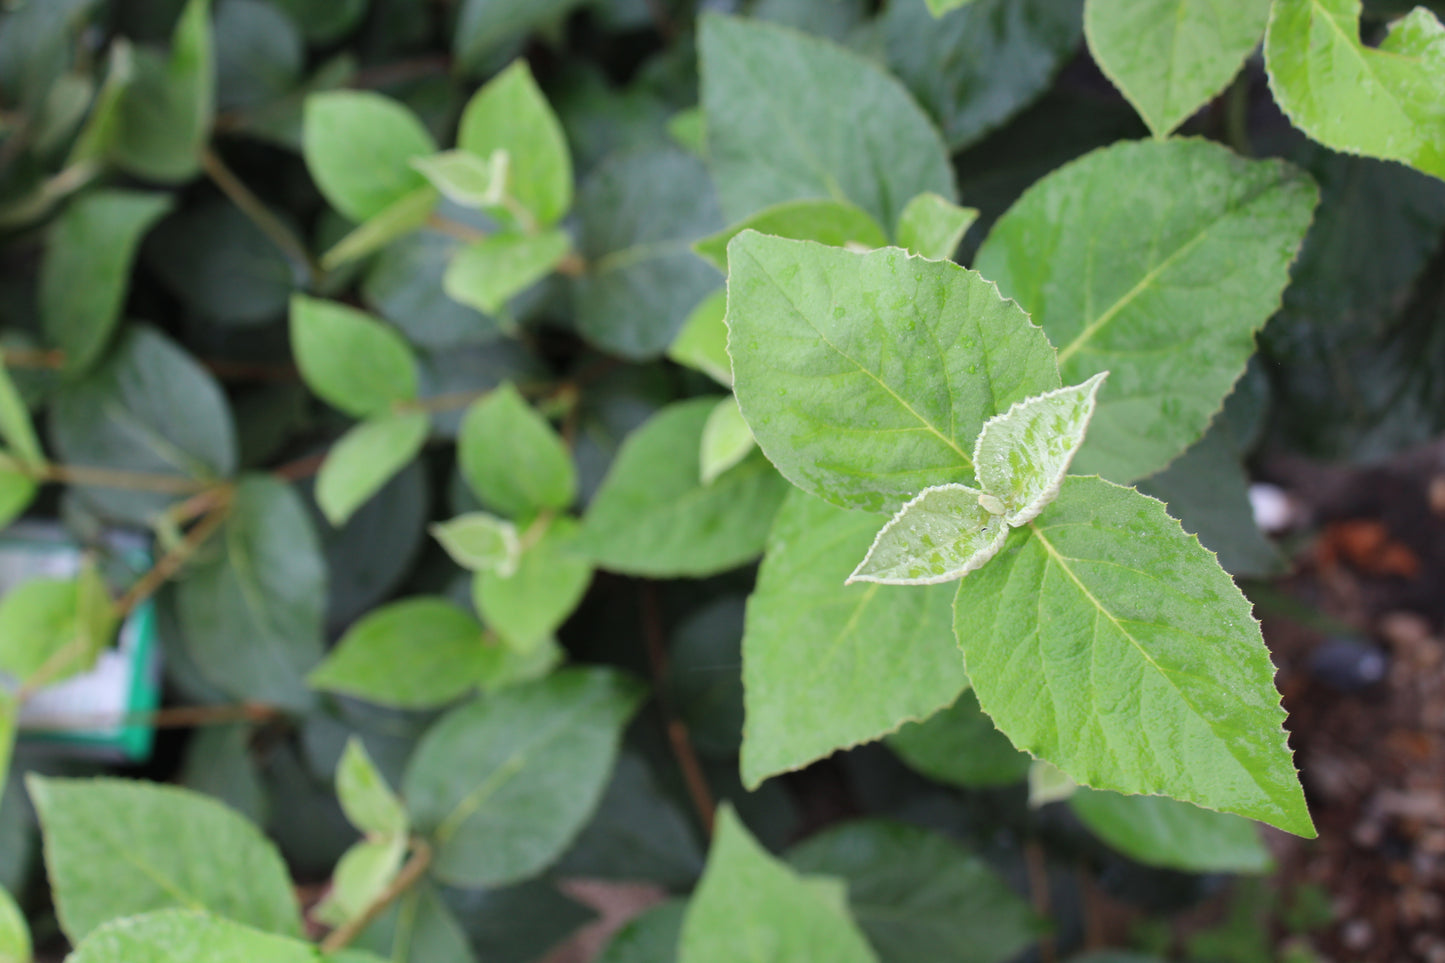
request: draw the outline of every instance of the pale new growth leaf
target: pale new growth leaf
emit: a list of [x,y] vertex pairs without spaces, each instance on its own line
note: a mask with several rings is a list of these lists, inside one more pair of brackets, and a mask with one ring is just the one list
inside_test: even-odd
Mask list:
[[455,562],[468,570],[477,571],[491,571],[502,577],[509,577],[516,572],[521,555],[520,539],[514,523],[485,512],[477,511],[456,517],[446,522],[433,524],[429,530]]
[[704,427],[700,447],[700,477],[703,484],[707,485],[747,456],[756,445],[751,432],[741,414],[734,396],[730,395],[718,402],[711,412]]
[[974,452],[975,469],[982,487],[1005,505],[1007,525],[1017,527],[1034,519],[1057,495],[1071,461],[1084,440],[1087,427],[1095,409],[1097,393],[1108,373],[1104,371],[1083,382],[1016,403],[1005,413],[995,416],[986,424],[977,441]]
[[478,209],[501,205],[505,199],[509,168],[509,153],[504,149],[496,149],[488,157],[481,157],[468,151],[450,150],[427,156],[411,158],[410,165],[425,176],[438,191],[457,204]]
[[866,581],[894,585],[936,584],[957,579],[983,565],[999,551],[1009,531],[1004,517],[989,511],[987,494],[959,483],[930,487],[904,505],[880,531],[868,553],[846,582]]

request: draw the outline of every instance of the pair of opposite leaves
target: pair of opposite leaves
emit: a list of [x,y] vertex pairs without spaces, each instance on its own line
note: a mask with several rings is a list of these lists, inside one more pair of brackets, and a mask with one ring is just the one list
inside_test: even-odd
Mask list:
[[846,581],[868,581],[885,584],[933,584],[957,579],[987,563],[1002,548],[1010,529],[1030,523],[1058,494],[1070,463],[1081,445],[1096,404],[1096,394],[1108,372],[1101,372],[1079,385],[1065,387],[1015,403],[1008,411],[994,416],[984,425],[974,447],[973,468],[980,488],[954,483],[929,487],[907,502],[879,532],[866,556]]

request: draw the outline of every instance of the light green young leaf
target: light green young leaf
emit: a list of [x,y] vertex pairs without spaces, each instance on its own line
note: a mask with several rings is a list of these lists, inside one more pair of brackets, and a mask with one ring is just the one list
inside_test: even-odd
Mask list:
[[[17,735],[19,700],[7,684],[0,684],[0,797],[3,797],[8,776],[9,766]],[[4,930],[3,913],[4,907],[0,905],[0,933]],[[4,888],[0,886],[0,897],[6,896]],[[0,949],[4,948],[4,939],[0,936]],[[6,963],[4,957],[0,954],[0,963]]]
[[[994,561],[958,584],[954,627],[981,707],[1017,746],[1054,764],[1080,784],[1127,793],[1165,794],[1213,809],[1238,813],[1301,835],[1315,835],[1282,728],[1284,716],[1273,682],[1273,668],[1246,599],[1205,549],[1166,514],[1162,503],[1097,478],[1068,478],[1056,500],[1028,527],[1016,529]],[[1141,734],[1167,733],[1169,738],[1141,738]]]
[[268,475],[247,475],[239,480],[215,554],[196,560],[176,586],[175,600],[185,646],[208,682],[234,697],[305,709],[311,699],[303,677],[320,660],[327,593],[327,565],[308,510],[295,490]]
[[1134,106],[1156,137],[1164,138],[1227,86],[1262,39],[1269,14],[1270,0],[1095,0],[1086,0],[1084,25],[1090,51],[1103,72]]
[[760,454],[753,454],[706,486],[700,481],[697,462],[686,453],[700,451],[702,434],[715,401],[700,397],[665,407],[626,439],[586,514],[580,549],[604,569],[629,574],[656,576],[712,575],[746,563],[760,554],[771,520],[789,488]]
[[464,568],[474,571],[493,571],[505,578],[516,572],[522,551],[516,527],[512,522],[484,512],[471,512],[431,526],[429,530],[455,562]]
[[1108,372],[1100,372],[1081,384],[1066,387],[1015,403],[1008,411],[995,416],[984,427],[975,445],[974,460],[980,484],[1006,508],[1005,522],[1015,528],[1034,520],[1057,495],[1072,459],[1083,442],[1095,408],[1097,394]]
[[799,240],[809,240],[837,247],[872,249],[887,246],[887,235],[871,216],[849,202],[836,200],[798,200],[784,202],[764,209],[721,231],[695,242],[692,247],[695,252],[726,274],[728,270],[727,247],[731,239],[745,230],[754,230],[763,234]]
[[549,230],[535,235],[500,233],[468,244],[459,250],[446,271],[443,284],[448,296],[460,303],[492,315],[499,314],[511,299],[547,276],[565,259],[571,248],[570,237],[562,230]]
[[291,299],[291,346],[304,381],[317,396],[339,410],[359,418],[388,411],[395,404],[417,398],[417,369],[411,349],[395,330],[367,314],[339,303],[297,294]]
[[66,960],[71,963],[198,963],[317,963],[317,951],[313,945],[302,941],[259,931],[219,916],[190,909],[165,909],[112,920],[88,936]]
[[435,210],[439,199],[437,191],[428,185],[422,185],[403,194],[343,237],[322,255],[320,262],[323,269],[332,270],[381,250],[393,241],[412,233],[423,226]]
[[326,896],[310,913],[315,919],[333,927],[342,925],[360,916],[394,880],[400,870],[407,846],[405,835],[362,840],[349,847],[338,862],[332,876],[332,885]]
[[436,143],[417,117],[402,104],[378,94],[361,91],[330,91],[311,95],[304,106],[303,153],[308,170],[323,195],[334,208],[358,224],[368,221],[420,188],[429,186],[425,177],[411,166],[412,159],[436,154]]
[[699,105],[676,112],[667,122],[668,133],[675,143],[700,157],[706,158],[706,132],[705,115]]
[[1115,849],[1144,864],[1197,873],[1220,872],[1263,873],[1273,868],[1273,861],[1254,824],[1238,816],[1208,810],[1161,796],[1124,795],[1081,788],[1070,797],[1070,805],[1084,825]]
[[963,6],[973,1],[971,0],[927,0],[928,7],[935,17],[939,17],[952,10]]
[[416,457],[425,443],[430,427],[430,416],[425,412],[403,412],[375,415],[350,429],[329,451],[318,475],[315,491],[317,503],[330,524],[339,528],[392,478]]
[[[0,963],[31,963],[32,944],[28,928],[23,914],[10,895],[4,888],[0,888]],[[6,738],[4,722],[4,706],[0,705],[0,741]],[[0,752],[0,763],[8,763],[8,747]],[[3,767],[0,767],[0,790],[3,790]],[[8,698],[0,692],[0,703]]]
[[14,453],[20,464],[29,467],[41,466],[46,462],[28,407],[7,368],[0,363],[0,438]]
[[124,37],[116,37],[110,43],[105,78],[97,92],[88,114],[73,144],[66,162],[67,167],[104,158],[110,155],[119,132],[122,105],[127,90],[134,81],[136,72],[134,49]]
[[986,420],[1013,403],[1059,387],[1053,350],[1044,334],[1015,303],[1005,300],[990,281],[951,262],[926,260],[892,247],[860,254],[826,246],[745,232],[729,244],[729,343],[740,407],[761,447],[786,478],[802,488],[847,508],[892,512],[926,487],[973,481],[972,447]]
[[423,174],[440,193],[457,204],[474,209],[485,209],[499,206],[505,200],[511,159],[505,149],[499,149],[484,157],[465,150],[455,149],[411,160],[412,166]]
[[350,823],[368,836],[405,838],[409,828],[409,819],[402,804],[372,761],[362,741],[353,735],[347,743],[337,767],[335,778],[338,799]]
[[545,510],[563,511],[577,498],[577,473],[566,444],[553,428],[510,384],[503,384],[468,408],[458,436],[458,464],[470,488],[483,504],[511,518],[527,518]]
[[[23,684],[35,679],[47,684],[63,680],[90,669],[102,648],[109,643],[115,622],[109,607],[109,597],[95,598],[95,573],[93,567],[87,567],[88,575],[62,579],[37,577],[26,580],[9,589],[0,601],[0,673],[8,674]],[[96,601],[104,602],[106,608],[97,610]]]
[[911,199],[900,214],[895,233],[898,245],[914,253],[930,259],[945,260],[952,258],[965,234],[980,215],[977,209],[959,206],[946,198],[930,192],[924,192]]
[[801,877],[766,852],[749,834],[731,806],[724,804],[718,811],[717,826],[704,875],[687,908],[677,957],[678,963],[771,963],[775,961],[827,960],[831,963],[877,963],[878,959],[847,910],[844,884],[830,877]]
[[976,695],[969,688],[950,706],[917,723],[908,723],[886,739],[886,744],[909,767],[930,778],[951,785],[970,788],[1010,785],[1023,780],[1029,771],[1031,760],[1027,754],[1019,752],[980,709]]
[[126,172],[148,180],[172,183],[188,180],[200,170],[200,156],[208,142],[215,105],[215,70],[209,0],[189,0],[177,21],[168,58],[147,50],[135,51],[135,77],[119,91],[113,138],[108,146],[111,159]]
[[402,600],[377,608],[351,626],[324,661],[309,675],[307,682],[316,689],[335,692],[393,708],[426,709],[445,705],[473,689],[483,676],[487,663],[482,625],[464,609],[443,598],[419,597]]
[[509,159],[508,195],[521,208],[510,213],[525,230],[551,226],[565,215],[572,204],[573,180],[571,161],[562,127],[534,79],[527,62],[519,59],[485,84],[470,100],[462,115],[457,141],[458,148],[481,158],[490,158],[498,151],[504,151]]
[[1035,809],[1071,798],[1080,788],[1076,782],[1057,767],[1042,759],[1034,759],[1028,769],[1027,778],[1028,804],[1030,808]]
[[700,476],[703,485],[709,485],[724,472],[736,465],[752,451],[756,444],[751,432],[741,414],[734,396],[729,395],[718,402],[709,415],[702,433],[699,458]]
[[590,584],[593,570],[591,562],[575,551],[576,534],[580,526],[571,518],[554,519],[539,539],[524,549],[513,571],[479,570],[473,581],[473,601],[486,623],[514,650],[525,654],[536,651],[577,607]]
[[[743,675],[746,713],[740,766],[745,786],[755,787],[770,775],[801,768],[840,749],[875,740],[907,722],[927,718],[954,701],[968,682],[950,627],[950,587],[898,587],[843,584],[856,559],[865,552],[877,531],[878,517],[870,514],[845,511],[800,491],[791,491],[774,523],[755,591],[748,603],[743,641]],[[809,698],[797,697],[805,685]]]
[[956,194],[948,153],[937,130],[899,82],[871,62],[839,46],[790,29],[756,21],[706,15],[700,27],[701,101],[707,120],[707,159],[725,213],[732,222],[781,202],[815,198],[851,201],[883,225],[895,224],[905,200],[927,190],[952,199]]
[[133,261],[143,235],[172,207],[170,196],[109,189],[86,193],[71,203],[49,229],[46,253],[40,269],[39,311],[47,338],[64,352],[65,371],[71,375],[85,372],[97,360],[109,342],[123,307]]
[[1399,161],[1445,180],[1445,62],[1445,27],[1429,9],[1420,7],[1393,23],[1378,48],[1365,47],[1360,38],[1361,0],[1274,0],[1265,41],[1266,67],[1274,97],[1290,120],[1313,139],[1337,151]]
[[[1064,382],[1076,384],[1105,369],[1112,372],[1075,465],[1078,470],[1126,483],[1161,469],[1201,435],[1254,351],[1255,333],[1279,306],[1291,263],[1308,227],[1317,194],[1307,175],[1281,162],[1244,160],[1220,145],[1200,140],[1121,142],[1063,166],[1039,181],[997,222],[976,257],[976,268],[1030,313],[1059,348],[1057,359]],[[1126,189],[1103,191],[1096,184],[1126,185]]]
[[[26,781],[44,833],[45,862],[61,926],[73,945],[109,921],[166,908],[202,910],[273,933],[298,937],[303,930],[291,880],[277,849],[255,826],[231,810],[202,795],[174,787],[117,779],[54,779],[31,775]],[[147,954],[131,959],[154,959]]]
[[18,468],[8,453],[0,448],[0,528],[6,527],[26,510],[33,501],[38,491],[38,486],[28,474]]
[[727,297],[726,289],[719,289],[702,301],[689,315],[682,328],[667,350],[667,357],[675,362],[702,372],[725,387],[732,387],[731,361],[727,352],[727,326],[725,321]]
[[436,856],[432,869],[438,880],[470,888],[494,887],[534,875],[558,857],[590,817],[610,775],[623,727],[641,702],[641,687],[627,676],[604,668],[564,669],[540,681],[512,687],[455,709],[429,730],[412,755],[402,790],[418,829],[432,837]]
[[932,585],[955,580],[985,564],[997,554],[1010,531],[1003,510],[1007,506],[994,496],[958,483],[929,487],[907,503],[883,526],[867,553],[848,578],[847,583],[870,582],[888,585]]
[[943,835],[902,823],[876,819],[843,823],[813,836],[786,853],[787,862],[799,872],[839,876],[847,882],[850,910],[883,963],[997,963],[1014,958],[1045,929],[1036,915],[983,860]]

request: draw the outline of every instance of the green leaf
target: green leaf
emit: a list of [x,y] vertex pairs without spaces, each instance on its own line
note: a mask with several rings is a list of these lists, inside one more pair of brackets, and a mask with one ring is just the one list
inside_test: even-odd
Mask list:
[[510,384],[502,385],[468,408],[458,439],[458,463],[469,486],[483,504],[511,518],[528,518],[542,511],[567,509],[577,496],[577,476],[568,447],[547,422]]
[[[1253,352],[1255,333],[1277,308],[1317,199],[1309,177],[1282,162],[1243,160],[1222,146],[1201,140],[1119,143],[1059,168],[1027,191],[995,225],[976,258],[977,269],[1029,312],[1058,346],[1059,369],[1065,383],[1077,383],[1103,370],[1111,371],[1086,441],[1075,462],[1076,469],[1126,483],[1159,470],[1201,435]],[[1097,190],[1100,183],[1127,185],[1127,192]]]
[[353,735],[348,741],[337,768],[335,777],[337,796],[342,807],[352,825],[365,834],[386,837],[404,837],[409,828],[409,820],[403,805],[377,769],[359,738]]
[[692,245],[694,251],[724,273],[728,271],[727,248],[729,241],[744,230],[755,230],[759,233],[799,240],[809,240],[837,247],[871,249],[887,246],[888,237],[872,217],[850,203],[834,200],[799,200],[780,203],[762,210],[723,230],[702,239]]
[[730,805],[721,806],[705,873],[688,906],[681,936],[677,963],[769,963],[782,960],[827,960],[831,963],[877,963],[878,959],[847,911],[842,884],[831,878],[802,878],[772,857],[750,836]]
[[368,0],[268,0],[285,11],[300,27],[309,41],[318,44],[329,44],[352,30],[365,14]]
[[934,780],[963,788],[1002,786],[1021,782],[1029,772],[1031,760],[1027,754],[1019,752],[980,709],[977,697],[969,688],[950,706],[917,723],[908,723],[886,739],[887,745],[912,769]]
[[[942,129],[944,139],[952,151],[969,146],[1047,91],[1056,72],[1076,53],[1082,33],[1082,0],[975,0],[937,20],[923,0],[894,0],[878,22],[887,64]],[[902,201],[931,186],[921,185],[896,196]],[[951,191],[938,191],[951,199]]]
[[443,282],[446,293],[456,301],[492,315],[501,313],[509,300],[546,277],[565,259],[571,249],[571,240],[563,230],[551,230],[535,235],[497,234],[468,244],[459,251],[448,268]]
[[573,303],[579,332],[593,344],[631,360],[644,360],[661,354],[672,341],[689,312],[719,284],[716,272],[693,254],[688,245],[722,226],[707,169],[698,158],[674,147],[619,154],[600,164],[586,179],[578,197],[579,251],[588,264],[588,271],[575,282]]
[[27,474],[12,467],[5,461],[9,457],[4,451],[0,451],[0,528],[6,527],[26,510],[33,501],[38,492],[38,485]]
[[699,459],[701,480],[704,485],[709,485],[718,477],[744,459],[754,448],[756,444],[746,422],[742,416],[734,396],[729,395],[717,403],[709,415],[702,433]]
[[505,572],[495,569],[478,571],[473,582],[473,600],[482,617],[513,649],[524,653],[534,651],[577,607],[590,584],[593,570],[589,560],[575,551],[577,523],[569,518],[554,519],[535,543],[524,548],[513,572]]
[[374,415],[348,431],[328,452],[317,478],[315,496],[324,515],[333,526],[341,526],[394,476],[416,457],[425,443],[430,427],[430,417],[425,411]]
[[125,38],[117,37],[111,42],[104,80],[96,93],[89,112],[72,146],[67,161],[67,166],[93,161],[98,161],[110,156],[119,134],[121,109],[126,93],[134,81],[136,72],[134,50]]
[[188,0],[175,27],[169,59],[144,49],[135,53],[135,79],[120,92],[113,138],[109,146],[109,157],[122,169],[141,178],[168,183],[187,181],[199,171],[201,154],[206,148],[215,107],[215,68],[209,12],[210,0]]
[[458,15],[453,40],[453,54],[461,68],[473,73],[489,62],[491,56],[536,28],[560,19],[572,8],[579,5],[584,0],[464,0]]
[[867,582],[889,585],[930,585],[953,581],[983,566],[997,554],[1010,532],[1003,512],[993,510],[1006,507],[998,498],[965,485],[948,484],[929,487],[907,503],[881,529],[863,559],[848,577],[846,583]]
[[940,17],[953,10],[972,2],[972,0],[926,0],[930,12],[936,17]]
[[0,438],[14,452],[20,463],[26,466],[39,466],[45,462],[44,454],[34,428],[28,407],[8,369],[0,363]]
[[1166,137],[1228,85],[1261,41],[1269,14],[1270,0],[1227,0],[1224,4],[1204,0],[1087,0],[1083,20],[1090,52],[1104,73],[1134,106],[1156,137]]
[[334,208],[358,224],[370,220],[418,189],[429,186],[425,177],[411,166],[412,159],[434,155],[437,146],[418,118],[405,106],[380,94],[358,91],[331,91],[310,95],[305,104],[303,135],[303,151],[306,165],[322,194]]
[[101,650],[111,642],[117,624],[108,590],[93,564],[88,559],[76,576],[66,579],[30,578],[8,590],[0,602],[0,670],[24,682],[49,685],[91,669]]
[[[28,928],[23,914],[6,889],[0,888],[0,963],[31,963],[32,944]],[[0,756],[0,762],[8,764],[8,748]],[[0,693],[0,701],[9,698]]]
[[[403,896],[358,938],[358,945],[370,948],[387,960],[404,960],[431,963],[476,963],[476,956],[459,921],[440,896],[436,887],[423,880]],[[514,923],[515,918],[507,918],[505,922]]]
[[465,610],[445,599],[419,596],[378,607],[353,625],[307,680],[314,688],[344,694],[388,707],[407,709],[424,709],[442,706],[467,693],[480,682],[487,664],[482,625]]
[[422,348],[451,348],[464,344],[482,343],[496,339],[500,331],[495,320],[454,301],[445,294],[442,283],[445,272],[460,245],[456,239],[433,231],[419,231],[387,245],[371,262],[361,286],[362,295],[370,308],[397,327],[410,342]]
[[221,4],[214,19],[217,108],[224,111],[240,108],[263,108],[289,94],[301,83],[306,53],[303,39],[293,19],[265,0],[228,0]]
[[728,317],[738,403],[764,452],[790,482],[844,507],[890,512],[928,486],[973,480],[972,446],[987,419],[1015,402],[1060,386],[1049,341],[1016,304],[1002,298],[993,284],[953,263],[921,259],[894,248],[858,254],[816,244],[743,233],[731,242]]
[[[231,810],[203,796],[179,788],[119,779],[54,779],[31,775],[26,782],[44,833],[46,866],[62,928],[72,943],[78,943],[103,923],[170,907],[206,911],[270,932],[293,936],[301,934],[301,921],[291,880],[277,850],[256,827]],[[153,959],[149,954],[131,959]]]
[[511,212],[526,230],[553,225],[567,213],[572,204],[573,178],[571,162],[561,125],[534,79],[526,61],[519,59],[486,83],[468,102],[461,119],[457,140],[458,148],[483,159],[503,150],[508,158],[507,193],[526,213]]
[[779,202],[818,198],[852,202],[885,226],[896,222],[905,200],[927,190],[951,199],[956,193],[947,150],[933,125],[896,79],[849,50],[792,30],[760,22],[709,15],[703,18],[699,33],[703,109],[706,114],[708,163],[726,216],[733,222]]
[[179,909],[167,909],[130,918],[113,920],[89,935],[66,960],[71,963],[193,963],[203,960],[207,963],[316,963],[317,951],[311,944],[259,931],[208,913]]
[[1213,559],[1154,499],[1096,478],[1068,478],[1055,502],[1027,528],[1017,529],[993,562],[959,583],[954,625],[981,707],[1018,747],[1057,766],[1080,784],[1127,793],[1165,794],[1210,808],[1256,818],[1300,835],[1314,834],[1281,726],[1284,716],[1273,683],[1273,668],[1247,601]]
[[367,314],[341,304],[297,294],[291,300],[291,345],[303,378],[309,388],[331,406],[359,418],[388,411],[395,404],[417,398],[417,365],[408,344],[391,328]]
[[727,352],[727,327],[725,319],[727,293],[725,289],[719,289],[702,301],[689,315],[683,326],[667,350],[667,357],[676,362],[704,373],[723,386],[732,387],[731,361]]
[[1273,861],[1254,824],[1238,816],[1208,810],[1161,796],[1124,795],[1080,789],[1069,798],[1070,805],[1084,825],[1108,844],[1133,859],[1146,864],[1190,872],[1266,873],[1273,868]]
[[435,210],[439,199],[437,192],[429,186],[422,186],[403,195],[340,239],[321,256],[320,265],[324,270],[333,270],[380,250],[395,240],[405,237],[423,226]]
[[412,166],[423,174],[440,193],[457,204],[474,209],[490,208],[500,205],[505,198],[510,164],[509,155],[505,150],[494,151],[488,156],[479,156],[469,151],[457,149],[438,153],[429,157],[415,158],[411,161]]
[[906,205],[899,218],[895,233],[898,244],[911,252],[930,259],[943,260],[951,259],[966,233],[979,216],[977,209],[960,206],[937,194],[926,192],[916,196]]
[[672,899],[645,911],[632,919],[615,933],[595,963],[675,963],[688,902],[681,899]]
[[311,699],[303,681],[306,672],[319,660],[326,600],[327,568],[307,510],[295,490],[268,476],[248,475],[239,479],[219,541],[219,553],[196,563],[176,586],[176,603],[187,649],[210,682],[233,697],[304,708]]
[[484,512],[471,512],[431,526],[430,531],[454,561],[464,568],[474,571],[493,571],[504,577],[516,572],[522,550],[516,527],[513,523]]
[[451,711],[426,734],[413,755],[406,774],[403,793],[419,830],[432,836],[436,853],[433,872],[442,881],[465,887],[491,887],[532,876],[556,859],[586,822],[606,786],[622,729],[642,698],[638,684],[607,668],[565,669],[541,681],[513,687]]
[[324,899],[311,910],[312,918],[331,926],[340,926],[361,916],[395,879],[402,865],[407,845],[405,837],[394,836],[386,838],[367,839],[352,845],[339,860],[332,876],[332,884]]
[[[901,588],[878,585],[844,585],[855,559],[866,551],[877,530],[878,516],[842,510],[800,491],[791,492],[772,528],[756,589],[749,602],[743,643],[746,716],[741,766],[744,783],[752,788],[770,775],[802,767],[835,751],[879,738],[909,721],[923,719],[953,702],[968,681],[949,627],[951,590],[946,587]],[[799,686],[806,686],[808,698],[798,698]]]
[[39,309],[47,339],[64,352],[65,372],[76,375],[89,369],[105,349],[118,322],[128,286],[132,264],[141,238],[171,206],[173,200],[165,195],[118,190],[96,190],[74,200],[51,226],[39,281]]
[[604,569],[630,574],[657,576],[700,576],[718,573],[748,562],[761,551],[771,520],[789,488],[761,455],[756,453],[705,486],[699,478],[698,465],[686,453],[699,451],[703,431],[716,400],[698,398],[667,406],[627,437],[586,514],[580,549]]
[[999,963],[1013,958],[1035,940],[1042,926],[1029,908],[983,861],[940,834],[901,823],[881,820],[847,822],[810,838],[787,852],[788,863],[801,873],[837,876],[847,881],[850,910],[883,963]]
[[174,494],[96,486],[73,486],[84,502],[105,516],[142,525],[184,495],[187,479],[201,486],[229,476],[236,470],[237,452],[235,430],[226,397],[212,375],[177,345],[146,325],[129,325],[105,360],[82,379],[65,385],[55,396],[49,412],[50,437],[59,460],[69,465],[173,476],[180,485]]
[[1273,0],[1265,42],[1266,67],[1275,99],[1292,122],[1315,140],[1335,150],[1399,161],[1445,180],[1445,102],[1439,95],[1445,84],[1445,27],[1430,10],[1420,6],[1394,23],[1376,49],[1360,42],[1360,0]]

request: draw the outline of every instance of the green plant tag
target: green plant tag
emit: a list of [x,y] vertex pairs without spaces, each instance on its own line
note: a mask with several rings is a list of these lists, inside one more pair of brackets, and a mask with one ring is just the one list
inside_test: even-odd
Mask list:
[[692,247],[695,252],[727,274],[727,246],[730,240],[745,230],[754,230],[763,234],[801,240],[810,240],[832,246],[866,250],[887,246],[888,240],[883,230],[871,216],[850,203],[833,200],[800,200],[784,202],[764,209],[723,230],[695,242]]
[[303,127],[303,153],[308,170],[320,191],[334,208],[359,225],[376,216],[419,188],[429,186],[426,178],[412,166],[413,159],[429,157],[437,152],[435,142],[416,116],[402,104],[378,94],[360,91],[332,91],[310,95],[306,100]]
[[756,444],[749,428],[742,416],[734,396],[729,395],[718,402],[709,415],[702,434],[699,457],[700,478],[704,485],[710,484],[720,475],[737,464],[751,452]]
[[510,168],[505,193],[517,206],[507,208],[513,220],[526,231],[553,225],[563,217],[572,205],[573,177],[571,161],[562,128],[524,60],[517,60],[477,91],[463,111],[457,141],[459,149],[481,159],[491,158],[499,151],[504,151]]
[[358,418],[386,412],[397,403],[415,400],[418,392],[416,362],[408,345],[395,330],[367,314],[341,304],[297,294],[292,298],[290,331],[292,348],[304,381],[315,394],[339,410]]
[[593,570],[591,561],[574,551],[578,524],[571,518],[556,518],[535,543],[523,549],[513,571],[503,571],[496,568],[479,570],[473,580],[473,600],[484,620],[514,650],[525,654],[537,650],[577,607],[591,581]]
[[[436,855],[432,870],[439,880],[467,888],[493,888],[537,873],[559,856],[593,812],[610,775],[623,728],[642,699],[641,687],[630,678],[607,668],[564,669],[542,680],[513,687],[452,710],[426,733],[410,760],[402,792],[418,829],[431,837]],[[555,792],[557,773],[568,773],[567,792]]]
[[374,415],[351,429],[330,449],[317,477],[315,496],[324,515],[333,526],[340,527],[393,477],[415,458],[425,443],[430,427],[430,416],[423,411]]
[[1265,873],[1273,869],[1273,861],[1253,822],[1234,815],[1206,810],[1191,804],[1160,796],[1124,795],[1081,788],[1069,798],[1069,804],[1086,827],[1118,851],[1144,864],[1191,872]]
[[536,235],[498,234],[468,244],[459,250],[446,271],[443,284],[448,297],[492,316],[501,313],[508,301],[550,274],[570,252],[571,240],[562,230],[548,230]]
[[423,174],[439,192],[452,201],[463,206],[478,209],[488,209],[501,205],[506,197],[510,165],[510,156],[505,149],[496,149],[486,156],[479,156],[467,150],[448,150],[426,157],[412,159],[411,165]]
[[729,341],[739,405],[760,446],[780,472],[794,484],[844,507],[877,512],[895,510],[928,486],[973,482],[972,448],[985,421],[1014,402],[1058,388],[1058,375],[1049,341],[1016,304],[1002,298],[993,284],[953,263],[912,257],[896,247],[864,253],[744,232],[729,244]]
[[1361,0],[1273,0],[1265,42],[1266,66],[1275,98],[1286,115],[1310,137],[1335,150],[1399,161],[1445,180],[1445,70],[1445,28],[1429,8],[1418,7],[1392,24],[1377,48],[1367,47],[1360,39]]
[[347,743],[337,767],[335,781],[338,799],[350,823],[367,836],[404,838],[409,829],[409,820],[402,804],[375,766],[360,739],[353,735]]
[[430,709],[452,702],[479,684],[487,667],[482,625],[464,609],[443,598],[415,597],[379,607],[355,622],[307,680],[312,687],[355,697],[384,706],[402,709]]
[[315,963],[318,958],[315,945],[260,931],[219,916],[190,909],[166,909],[124,919],[116,919],[87,936],[67,959],[71,963],[187,963],[203,960],[212,963]]
[[721,806],[706,870],[687,908],[677,957],[678,963],[762,963],[775,960],[827,960],[831,963],[877,963],[878,958],[847,910],[846,885],[831,877],[802,877],[772,857],[752,838],[730,805]]
[[[4,888],[0,886],[0,963],[31,963],[32,944],[28,928],[23,914],[10,895]],[[0,694],[0,730],[5,727],[5,711],[3,703],[7,696]],[[0,762],[8,764],[8,750],[0,754]],[[0,739],[4,739],[4,732],[0,731]]]
[[523,520],[546,510],[558,511],[569,507],[577,495],[577,478],[570,451],[552,427],[510,384],[503,384],[467,409],[458,438],[458,462],[464,478],[480,502],[506,516]]
[[492,571],[505,578],[516,572],[522,550],[516,527],[512,522],[484,512],[472,512],[454,518],[446,522],[433,524],[429,529],[454,562],[471,571]]
[[1137,110],[1156,138],[1167,136],[1227,86],[1262,39],[1269,14],[1270,0],[1227,0],[1223,4],[1208,0],[1087,0],[1083,22],[1090,51],[1098,65]]
[[979,210],[960,206],[935,193],[925,192],[912,198],[901,213],[895,231],[895,236],[898,244],[911,252],[930,259],[941,260],[951,259],[966,233],[979,216]]
[[301,935],[301,920],[290,878],[276,848],[255,826],[231,810],[202,795],[178,788],[116,779],[54,779],[31,775],[26,782],[40,819],[45,842],[45,859],[61,927],[75,945],[98,927],[110,921],[165,908],[204,909],[259,929],[290,936]]
[[689,315],[682,328],[667,350],[667,355],[671,360],[704,373],[720,384],[730,388],[732,384],[731,361],[727,352],[728,331],[725,319],[727,293],[725,289],[719,289],[702,301]]

